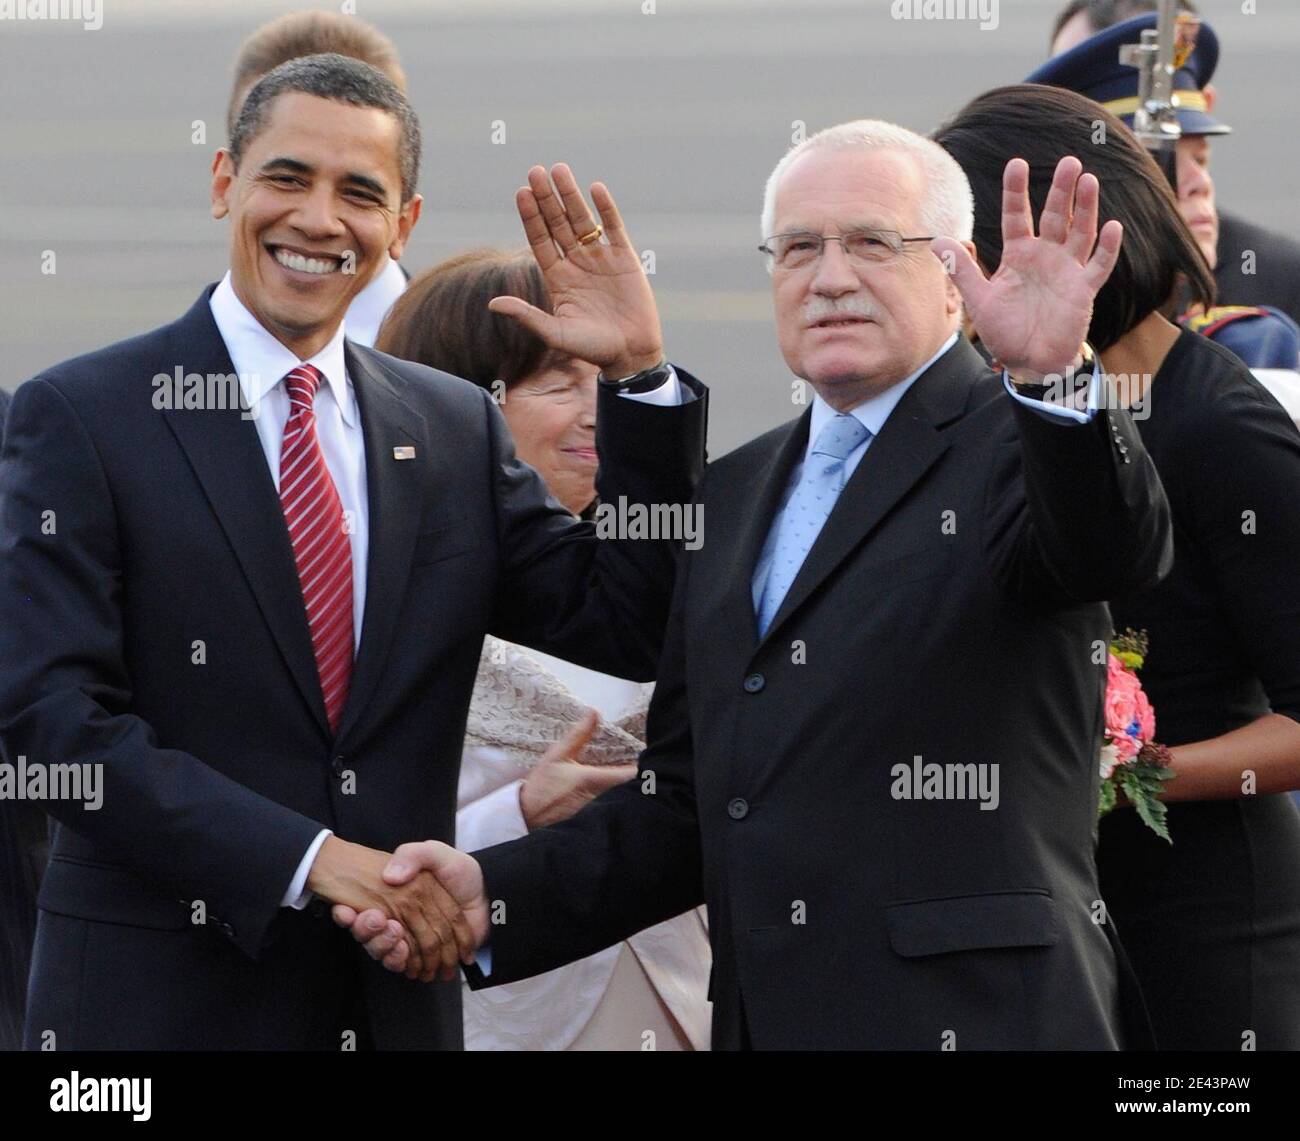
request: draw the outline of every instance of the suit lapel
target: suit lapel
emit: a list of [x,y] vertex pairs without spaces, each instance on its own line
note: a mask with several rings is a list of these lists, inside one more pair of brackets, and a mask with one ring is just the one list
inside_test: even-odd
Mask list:
[[[451,486],[439,473],[452,451],[451,441],[439,439],[437,430],[403,400],[381,367],[360,354],[351,342],[345,344],[346,366],[357,397],[364,441],[369,511],[366,595],[362,631],[348,695],[336,740],[341,744],[357,725],[376,688],[395,631],[422,514],[425,487]],[[414,445],[416,453],[412,459],[396,460],[394,448]]]
[[[166,422],[182,447],[227,538],[288,669],[324,734],[328,735],[328,724],[294,556],[278,495],[254,423],[237,408],[198,411],[172,408],[162,412]],[[184,374],[231,376],[235,371],[209,308],[210,287],[174,327],[172,361],[181,362]]]
[[[852,552],[859,547],[937,462],[951,444],[941,429],[965,411],[973,380],[984,364],[966,339],[959,337],[957,343],[913,384],[886,421],[849,480],[757,649],[762,647]],[[765,514],[769,527],[774,506]]]
[[[378,682],[395,629],[420,520],[424,487],[450,485],[441,475],[454,441],[439,439],[426,420],[405,403],[381,368],[359,354],[350,342],[345,344],[345,362],[357,397],[365,449],[369,511],[366,597],[361,638],[336,743],[353,730]],[[326,738],[330,735],[296,564],[279,498],[254,425],[236,409],[197,412],[173,408],[162,413],[186,455],[229,542],[289,672]],[[210,287],[174,327],[172,359],[183,362],[184,373],[232,375],[235,370],[209,309]],[[414,460],[394,460],[394,447],[415,445]]]

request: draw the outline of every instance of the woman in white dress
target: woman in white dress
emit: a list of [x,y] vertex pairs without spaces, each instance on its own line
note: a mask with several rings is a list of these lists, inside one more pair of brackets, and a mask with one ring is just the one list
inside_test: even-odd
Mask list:
[[[469,715],[459,786],[457,845],[469,851],[521,836],[567,817],[608,787],[634,776],[652,686],[605,675],[489,636],[485,641]],[[596,366],[552,351],[512,320],[487,310],[492,296],[516,295],[549,313],[549,296],[532,255],[484,249],[462,254],[416,277],[388,315],[375,346],[383,351],[464,377],[489,390],[500,404],[521,458],[538,470],[556,499],[577,516],[589,517],[595,507]],[[617,946],[531,979],[476,992],[464,989],[465,1046],[470,1050],[649,1049],[708,1049],[710,1021],[706,994],[711,956],[703,907],[647,929]]]

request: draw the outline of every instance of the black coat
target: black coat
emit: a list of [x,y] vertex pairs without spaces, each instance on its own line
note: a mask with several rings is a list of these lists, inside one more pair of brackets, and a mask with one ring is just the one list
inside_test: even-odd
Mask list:
[[[1125,1040],[1120,1011],[1130,977],[1117,965],[1110,925],[1094,923],[1099,895],[1094,858],[1103,667],[1096,654],[1111,634],[1104,598],[1165,574],[1171,553],[1168,504],[1128,413],[1101,411],[1088,426],[1055,424],[1015,403],[963,339],[910,387],[855,470],[764,639],[756,636],[750,576],[791,471],[806,449],[808,413],[712,464],[702,485],[705,543],[684,557],[638,779],[606,793],[567,822],[477,853],[501,922],[491,928],[492,984],[529,976],[586,954],[705,900],[709,911],[715,1048],[1117,1048]],[[968,799],[896,799],[894,766],[922,763],[1000,765],[1000,803],[991,811]]]
[[[336,737],[328,729],[296,568],[278,496],[253,424],[238,411],[157,410],[151,378],[160,373],[234,373],[209,308],[210,289],[179,322],[51,369],[21,387],[13,403],[0,479],[0,738],[5,760],[103,763],[103,808],[49,802],[59,823],[42,889],[26,1033],[29,1047],[54,1030],[57,1048],[336,1048],[348,1028],[382,1048],[461,1048],[459,984],[413,984],[367,960],[320,903],[300,913],[279,906],[296,868],[319,829],[380,849],[431,837],[452,841],[463,731],[483,638],[486,631],[623,676],[652,677],[672,593],[672,543],[603,541],[549,498],[538,474],[516,460],[504,420],[486,392],[460,379],[351,344],[344,346],[364,433],[370,518],[366,611],[349,697]],[[601,495],[638,502],[689,501],[703,466],[704,399],[666,410],[600,394]],[[394,463],[394,446],[415,447],[415,459]],[[57,533],[42,533],[44,512],[55,512]],[[191,922],[201,900],[207,922]]]
[[[0,799],[0,1050],[17,1049],[20,1044],[31,950],[36,918],[36,892],[47,851],[45,815],[38,802]],[[3,440],[5,418],[11,398],[6,390],[0,388],[0,441]]]
[[[1115,597],[1111,603],[1116,626],[1147,630],[1151,644],[1140,677],[1155,711],[1157,739],[1170,746],[1217,738],[1274,711],[1300,722],[1300,591],[1296,587],[1296,562],[1300,547],[1300,435],[1286,413],[1234,355],[1205,338],[1184,330],[1154,378],[1140,432],[1163,480],[1174,516],[1175,566],[1159,586]],[[1132,811],[1117,810],[1101,822],[1099,868],[1103,891],[1139,978],[1162,1050],[1241,1050],[1248,1032],[1255,1049],[1300,1050],[1300,813],[1286,794],[1252,794],[1233,799],[1168,803],[1172,847],[1145,828]]]
[[[1285,235],[1270,231],[1229,214],[1221,213],[1218,246],[1218,264],[1214,274],[1218,289],[1217,305],[1274,306],[1296,320],[1300,322],[1300,244]],[[1254,255],[1248,263],[1242,259],[1247,251]],[[1246,266],[1252,269],[1251,273],[1243,272]]]

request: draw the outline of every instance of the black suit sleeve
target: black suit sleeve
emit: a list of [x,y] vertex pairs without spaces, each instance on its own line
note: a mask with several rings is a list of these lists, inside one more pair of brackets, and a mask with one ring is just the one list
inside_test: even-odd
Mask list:
[[123,564],[112,492],[92,438],[57,385],[40,377],[22,385],[11,406],[0,465],[0,748],[7,763],[99,765],[102,806],[90,811],[79,801],[46,801],[47,812],[150,881],[186,900],[204,900],[209,916],[231,924],[237,944],[254,956],[303,855],[322,825],[262,797],[183,751],[161,747],[151,726],[131,713],[132,683],[123,643]]
[[703,902],[701,855],[696,810],[691,722],[686,692],[683,606],[690,561],[689,553],[683,559],[662,656],[661,674],[648,712],[647,747],[640,756],[638,777],[601,795],[570,819],[474,854],[483,868],[488,898],[498,910],[489,934],[493,973],[486,982],[475,967],[465,972],[472,989],[532,976],[586,956]]
[[1263,686],[1272,710],[1300,722],[1300,590],[1296,589],[1297,557],[1300,549],[1300,435],[1282,408],[1259,386],[1236,388],[1208,406],[1192,427],[1192,437],[1178,454],[1190,540],[1206,560],[1221,610]]
[[[506,567],[493,634],[616,676],[653,681],[673,588],[677,542],[672,538],[601,537],[601,527],[588,521],[576,525],[572,516],[547,495],[545,484],[532,468],[518,460],[503,415],[485,393],[496,492],[498,539]],[[598,398],[597,441],[600,465],[596,483],[599,500],[613,511],[620,503],[685,507],[692,503],[703,468],[708,393],[698,381],[678,369],[679,380],[696,398],[676,407],[661,407],[630,400],[602,388]]]
[[1008,442],[992,470],[988,490],[986,543],[995,573],[1016,598],[1037,606],[1103,601],[1157,583],[1169,572],[1173,557],[1171,513],[1160,479],[1128,410],[1101,407],[1087,424],[1057,422],[1012,400],[1019,445]]

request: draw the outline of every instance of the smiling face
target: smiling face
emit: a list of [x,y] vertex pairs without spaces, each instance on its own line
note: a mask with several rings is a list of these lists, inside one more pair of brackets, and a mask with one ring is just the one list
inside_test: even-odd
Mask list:
[[237,172],[229,154],[223,151],[215,165],[212,186],[213,217],[231,219],[231,274],[235,294],[264,327],[304,360],[330,341],[351,302],[388,257],[398,258],[421,209],[418,195],[402,206],[399,158],[400,124],[395,116],[379,108],[359,107],[292,90],[275,98],[267,108],[265,126],[247,145]]
[[[957,326],[961,297],[926,242],[907,243],[895,259],[861,267],[849,261],[840,242],[827,242],[818,260],[795,270],[772,269],[777,336],[786,363],[795,374],[807,380],[836,410],[844,412],[907,377],[933,355]],[[928,236],[921,226],[918,207],[926,190],[918,166],[908,154],[888,149],[810,149],[788,167],[776,192],[774,233],[804,231],[835,236],[860,228],[893,230],[906,238]]]
[[566,355],[548,352],[538,369],[510,387],[501,408],[516,443],[517,455],[539,471],[552,494],[574,514],[580,514],[596,497],[595,480],[597,465],[595,434],[598,366]]

